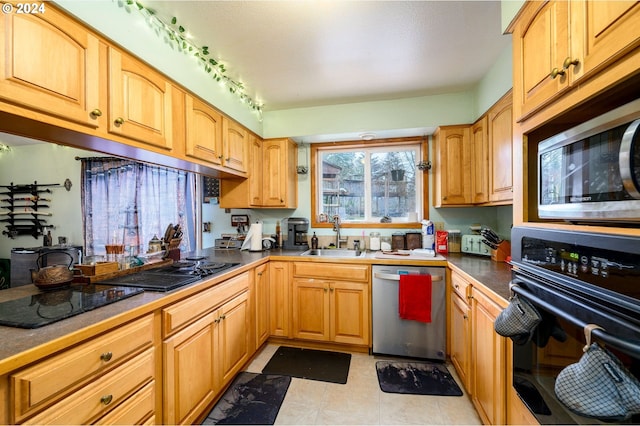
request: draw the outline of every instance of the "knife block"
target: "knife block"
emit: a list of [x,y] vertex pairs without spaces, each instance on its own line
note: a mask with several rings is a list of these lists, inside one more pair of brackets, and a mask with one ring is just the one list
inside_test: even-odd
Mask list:
[[498,262],[504,262],[511,254],[511,247],[509,241],[502,241],[495,250],[491,250],[491,260]]

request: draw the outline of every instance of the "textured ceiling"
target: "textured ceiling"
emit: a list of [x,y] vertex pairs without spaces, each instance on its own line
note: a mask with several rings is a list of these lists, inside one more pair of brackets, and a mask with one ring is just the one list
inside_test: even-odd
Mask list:
[[465,90],[477,84],[508,44],[509,38],[500,32],[500,1],[354,1],[303,0],[295,1],[143,1],[168,23],[173,16],[187,29],[196,44],[208,46],[213,57],[221,59],[227,66],[227,75],[244,83],[250,97],[264,103],[267,110],[403,98]]

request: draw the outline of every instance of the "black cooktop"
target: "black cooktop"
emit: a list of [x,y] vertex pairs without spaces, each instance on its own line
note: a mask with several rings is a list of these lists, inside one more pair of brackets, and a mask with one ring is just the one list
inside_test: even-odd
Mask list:
[[118,277],[102,281],[101,284],[107,284],[141,288],[145,290],[164,292],[173,290],[180,287],[200,280],[200,279],[218,274],[229,268],[239,265],[239,263],[190,262],[179,261],[167,266],[148,270]]
[[44,292],[27,297],[3,302],[0,303],[0,325],[23,328],[36,328],[110,304],[142,292],[144,290],[137,288],[132,288],[109,285],[95,284],[91,285],[71,286],[67,288]]

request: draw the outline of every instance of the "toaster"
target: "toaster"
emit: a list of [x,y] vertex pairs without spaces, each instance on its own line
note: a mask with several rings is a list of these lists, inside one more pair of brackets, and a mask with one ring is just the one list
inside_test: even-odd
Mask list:
[[461,251],[465,253],[486,256],[491,256],[492,252],[491,248],[487,245],[483,243],[483,235],[468,234],[470,235],[463,235],[461,241]]

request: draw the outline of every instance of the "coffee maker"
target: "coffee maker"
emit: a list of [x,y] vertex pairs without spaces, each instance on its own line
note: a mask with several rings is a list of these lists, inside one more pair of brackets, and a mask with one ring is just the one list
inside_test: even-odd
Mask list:
[[305,218],[290,217],[285,219],[284,221],[287,231],[287,239],[283,241],[283,249],[288,250],[309,250],[307,235],[309,224],[309,220]]

